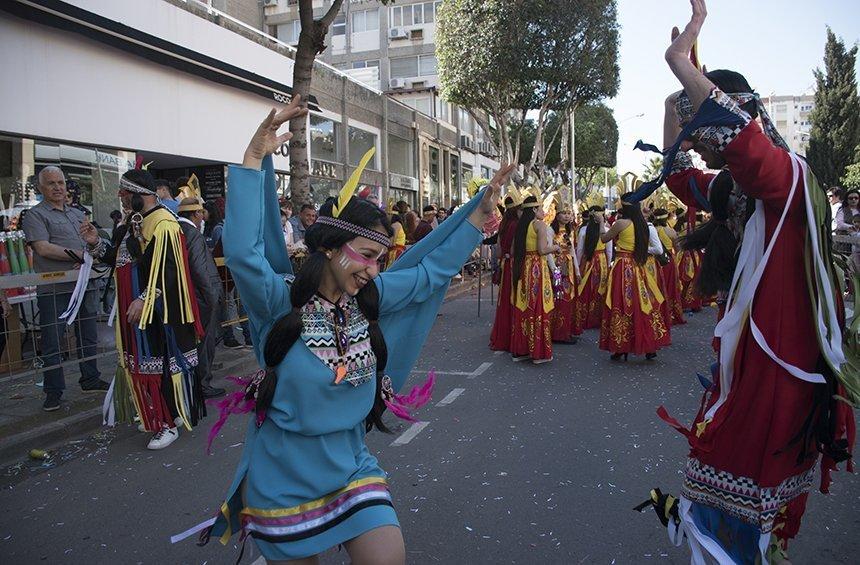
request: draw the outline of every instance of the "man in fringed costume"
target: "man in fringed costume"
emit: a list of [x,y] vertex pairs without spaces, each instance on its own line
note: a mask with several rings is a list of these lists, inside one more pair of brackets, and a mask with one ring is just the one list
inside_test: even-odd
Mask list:
[[[733,227],[739,245],[724,314],[715,331],[719,341],[719,361],[714,371],[715,382],[709,382],[693,425],[688,430],[661,408],[657,414],[687,437],[690,447],[680,499],[664,496],[657,488],[640,508],[653,504],[675,544],[689,543],[693,563],[780,563],[787,559],[787,542],[797,534],[818,463],[821,467],[821,491],[826,493],[836,463],[850,459],[855,438],[852,405],[858,405],[860,385],[841,341],[844,312],[830,251],[829,232],[830,222],[826,194],[803,159],[787,150],[760,101],[742,76],[732,71],[701,72],[689,57],[706,15],[704,0],[692,0],[693,18],[666,52],[666,61],[685,89],[667,99],[667,137],[673,137],[664,153],[666,165],[658,178],[642,186],[635,196],[640,199],[652,192],[674,171],[669,187],[688,205],[695,201],[709,209],[716,182],[690,170],[688,161],[679,150],[695,149],[711,169],[725,169],[732,179],[731,218],[722,221]],[[678,175],[697,180],[681,186]]]
[[105,403],[105,421],[110,425],[117,421],[131,422],[136,411],[141,423],[140,429],[154,433],[148,444],[148,449],[163,449],[178,438],[178,424],[190,430],[205,414],[204,395],[195,370],[198,360],[196,345],[203,333],[190,275],[184,237],[175,216],[159,203],[152,176],[148,172],[136,169],[125,172],[120,182],[119,195],[127,212],[125,224],[117,227],[111,242],[100,238],[90,224],[81,230],[90,252],[95,258],[113,266],[117,292],[114,312],[117,344],[120,364]]

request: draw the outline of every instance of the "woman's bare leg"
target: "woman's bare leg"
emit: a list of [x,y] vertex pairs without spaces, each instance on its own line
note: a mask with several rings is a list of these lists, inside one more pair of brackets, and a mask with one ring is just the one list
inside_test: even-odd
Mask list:
[[400,528],[395,526],[384,526],[374,529],[344,543],[353,565],[405,565],[405,546]]

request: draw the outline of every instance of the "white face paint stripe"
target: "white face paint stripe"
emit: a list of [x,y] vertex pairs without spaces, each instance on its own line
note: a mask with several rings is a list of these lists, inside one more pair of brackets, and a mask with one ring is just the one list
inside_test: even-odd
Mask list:
[[338,260],[338,264],[344,269],[346,269],[350,268],[350,267],[353,262],[345,253],[341,253],[341,254]]

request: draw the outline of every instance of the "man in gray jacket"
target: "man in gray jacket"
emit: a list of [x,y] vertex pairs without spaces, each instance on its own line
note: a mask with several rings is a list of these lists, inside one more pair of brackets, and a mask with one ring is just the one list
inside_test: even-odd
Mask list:
[[191,276],[195,289],[202,324],[205,331],[205,336],[198,346],[198,362],[197,369],[202,383],[204,396],[209,399],[225,395],[225,389],[212,386],[212,363],[214,359],[216,339],[219,328],[220,303],[222,299],[221,283],[213,257],[200,230],[203,219],[203,206],[198,198],[185,198],[178,205],[179,223],[184,234],[188,255]]

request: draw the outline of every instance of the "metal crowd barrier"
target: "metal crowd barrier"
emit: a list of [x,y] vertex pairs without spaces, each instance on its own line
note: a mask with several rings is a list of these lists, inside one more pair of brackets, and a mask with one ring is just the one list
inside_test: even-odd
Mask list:
[[[0,276],[0,288],[6,295],[11,306],[11,311],[2,323],[0,366],[0,382],[15,380],[38,374],[46,370],[63,367],[68,383],[72,374],[77,373],[78,363],[110,356],[115,353],[114,331],[106,325],[108,313],[104,311],[100,303],[107,277],[107,272],[98,272],[94,269],[91,274],[90,285],[85,297],[86,305],[79,314],[77,320],[70,326],[63,320],[44,321],[39,305],[49,303],[58,317],[65,310],[64,295],[66,304],[72,290],[57,292],[54,285],[58,283],[69,283],[73,286],[78,277],[78,270]],[[63,324],[63,336],[59,343],[60,362],[47,363],[43,358],[42,339],[43,328],[53,323]],[[96,330],[95,343],[79,344],[76,336],[82,323],[95,322]],[[85,317],[83,310],[87,310],[91,314]],[[102,371],[103,375],[112,371]]]

